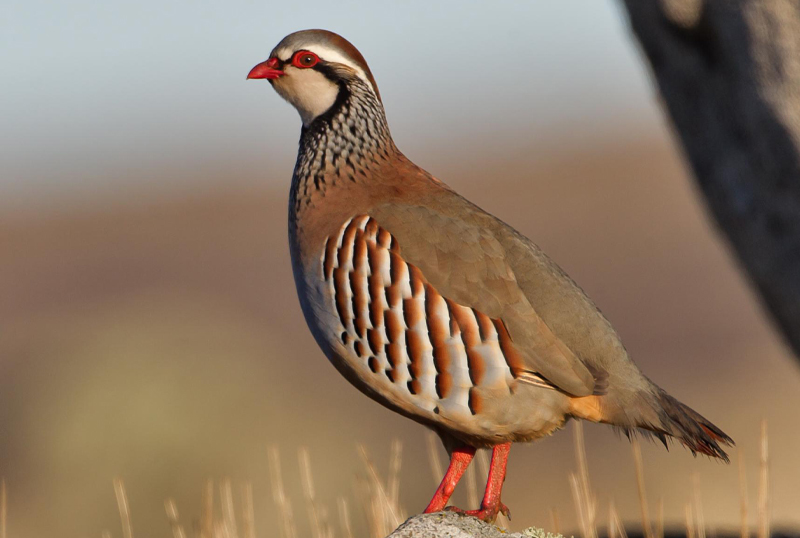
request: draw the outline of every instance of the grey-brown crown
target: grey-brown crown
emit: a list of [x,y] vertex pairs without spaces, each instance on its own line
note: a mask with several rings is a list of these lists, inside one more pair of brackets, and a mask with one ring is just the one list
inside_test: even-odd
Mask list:
[[[334,50],[342,55],[362,70],[370,82],[377,97],[381,100],[377,84],[363,56],[354,45],[340,35],[324,29],[310,29],[295,32],[288,35],[272,50],[270,56],[277,56],[283,51],[287,51],[291,54],[299,50],[321,46]],[[289,58],[279,58],[284,61]]]

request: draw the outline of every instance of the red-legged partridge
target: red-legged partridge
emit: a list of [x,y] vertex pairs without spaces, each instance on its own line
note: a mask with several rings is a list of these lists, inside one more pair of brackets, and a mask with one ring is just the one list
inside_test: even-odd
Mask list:
[[298,157],[292,180],[289,209],[289,237],[295,281],[305,318],[318,344],[339,372],[370,398],[437,431],[451,456],[452,463],[425,512],[442,510],[478,447],[494,447],[482,508],[468,513],[493,521],[499,511],[508,512],[500,497],[510,443],[548,436],[572,417],[610,424],[629,434],[637,430],[656,436],[666,444],[667,437],[676,438],[693,452],[728,460],[720,445],[733,441],[716,426],[648,380],[632,362],[613,327],[578,286],[527,237],[470,202],[406,158],[392,141],[377,85],[362,55],[344,38],[322,29],[289,34],[247,77],[268,80],[276,91],[299,111],[303,124]]

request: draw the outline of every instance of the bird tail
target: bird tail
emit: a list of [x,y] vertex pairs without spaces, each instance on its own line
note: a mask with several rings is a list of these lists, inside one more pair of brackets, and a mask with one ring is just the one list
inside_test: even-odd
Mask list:
[[571,413],[576,417],[610,424],[618,428],[629,438],[637,433],[656,438],[669,449],[668,440],[675,439],[685,446],[695,455],[699,453],[729,462],[729,457],[720,445],[734,446],[733,440],[720,429],[700,414],[668,394],[662,389],[651,383],[648,390],[638,391],[635,398],[628,399],[625,406],[614,406],[608,399],[611,395],[591,396],[571,399]]
[[721,459],[728,463],[729,457],[720,445],[734,446],[734,440],[711,422],[688,406],[682,403],[658,387],[654,387],[656,391],[655,399],[657,405],[656,412],[659,418],[659,424],[654,425],[648,424],[636,425],[640,428],[644,428],[645,433],[651,433],[664,442],[663,435],[668,435],[678,440],[694,454],[698,453]]

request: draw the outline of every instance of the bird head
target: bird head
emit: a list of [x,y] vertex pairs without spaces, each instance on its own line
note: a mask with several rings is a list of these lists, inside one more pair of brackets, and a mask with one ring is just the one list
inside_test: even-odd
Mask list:
[[364,86],[380,103],[380,96],[374,79],[363,57],[351,43],[337,34],[324,30],[304,30],[287,35],[273,50],[267,60],[255,66],[248,74],[247,79],[267,79],[281,96],[298,110],[304,125],[308,126],[317,118],[330,110],[345,96],[351,94],[354,85]]

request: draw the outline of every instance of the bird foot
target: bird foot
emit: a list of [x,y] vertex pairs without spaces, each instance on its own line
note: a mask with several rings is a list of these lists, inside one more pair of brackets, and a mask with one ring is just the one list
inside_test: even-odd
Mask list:
[[454,506],[449,506],[445,508],[445,510],[477,518],[488,523],[494,523],[497,517],[498,513],[501,513],[511,520],[511,516],[509,508],[501,502],[496,503],[496,504],[488,506],[483,506],[478,510],[463,510]]

